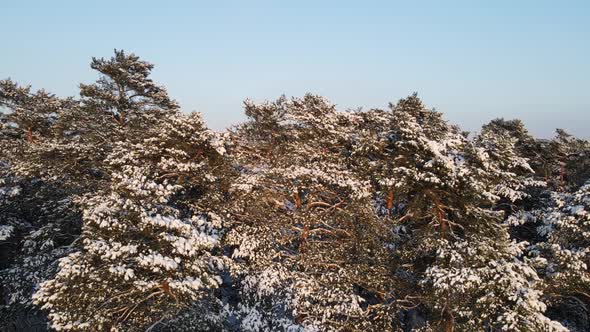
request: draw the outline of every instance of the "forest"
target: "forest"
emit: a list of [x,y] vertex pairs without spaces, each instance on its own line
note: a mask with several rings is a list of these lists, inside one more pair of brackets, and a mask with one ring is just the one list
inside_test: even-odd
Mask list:
[[209,129],[199,113],[184,112],[164,88],[149,78],[154,65],[132,54],[116,49],[112,57],[92,59],[90,66],[96,73],[96,82],[79,85],[79,96],[66,98],[7,79],[0,81],[0,331],[445,331],[590,331],[590,141],[557,129],[552,139],[533,138],[521,120],[497,118],[471,134],[452,124],[413,93],[383,109],[338,110],[329,100],[314,94],[259,103],[246,100],[243,104],[246,120],[222,132]]

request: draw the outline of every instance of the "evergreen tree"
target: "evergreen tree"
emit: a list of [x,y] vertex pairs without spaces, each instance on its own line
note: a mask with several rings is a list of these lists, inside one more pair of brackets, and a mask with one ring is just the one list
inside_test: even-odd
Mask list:
[[[165,88],[157,85],[149,78],[153,65],[140,59],[135,54],[127,54],[123,51],[115,50],[115,55],[109,59],[99,58],[93,58],[90,66],[102,75],[94,84],[80,84],[80,94],[82,98],[83,111],[89,113],[96,113],[101,116],[100,123],[102,131],[114,132],[122,135],[126,132],[136,133],[149,127],[160,117],[169,112],[173,112],[178,109],[177,103],[169,98]],[[127,135],[126,139],[132,139],[132,135]]]
[[52,133],[50,129],[61,111],[70,107],[76,103],[72,98],[64,99],[59,98],[43,90],[39,90],[33,93],[30,86],[21,86],[9,79],[4,80],[0,80],[0,106],[6,108],[9,112],[6,116],[5,122],[10,124],[18,128],[21,136],[28,142],[32,143],[36,141],[41,137],[46,137]]
[[532,252],[538,259],[546,285],[545,292],[552,306],[555,307],[567,305],[569,301],[574,303],[569,306],[578,310],[567,310],[568,314],[557,317],[563,320],[565,325],[575,330],[589,329],[587,307],[590,302],[590,295],[588,291],[590,287],[590,229],[590,181],[574,193],[553,193],[553,206],[544,213],[543,223],[539,228],[539,233],[545,240],[532,247]]
[[[536,187],[542,187],[546,184],[535,179],[535,174],[533,169],[530,165],[528,159],[524,157],[523,150],[528,150],[524,147],[529,146],[531,143],[525,131],[520,122],[517,122],[513,125],[518,129],[505,128],[497,124],[500,120],[496,120],[483,127],[481,132],[475,137],[474,142],[476,148],[482,153],[486,155],[487,163],[483,165],[485,168],[486,175],[490,177],[492,182],[497,183],[493,193],[500,198],[502,203],[512,204],[520,200],[530,197],[530,189]],[[507,125],[511,123],[502,120],[503,124]],[[508,213],[512,212],[511,209],[506,209]]]
[[31,87],[22,87],[9,80],[0,81],[0,104],[7,112],[0,115],[1,122],[0,126],[0,193],[0,227],[3,231],[2,242],[2,258],[0,275],[3,304],[0,308],[0,319],[2,328],[30,330],[45,326],[44,318],[32,304],[31,296],[37,284],[53,275],[56,269],[56,260],[71,251],[70,244],[79,236],[79,211],[72,202],[69,192],[65,190],[55,181],[44,181],[43,174],[48,175],[45,179],[49,180],[57,174],[63,174],[64,169],[59,169],[60,159],[53,153],[55,140],[53,129],[56,121],[63,112],[77,104],[72,98],[61,99],[42,90],[31,92]]
[[[398,274],[413,287],[419,287],[417,305],[423,305],[430,314],[430,328],[452,332],[455,328],[469,330],[486,328],[503,330],[548,329],[559,330],[563,327],[543,316],[545,306],[539,299],[540,293],[535,287],[538,280],[535,271],[519,258],[521,245],[511,243],[506,228],[501,225],[501,215],[491,209],[497,197],[493,192],[498,184],[488,181],[482,165],[493,162],[485,155],[478,153],[458,130],[442,120],[441,114],[425,108],[415,94],[393,106],[392,147],[399,155],[393,159],[393,173],[391,178],[382,180],[383,185],[391,186],[400,212],[397,222],[406,234],[397,246]],[[416,295],[409,294],[411,300]]]
[[221,283],[219,273],[224,261],[214,253],[219,244],[219,232],[222,226],[220,179],[215,171],[222,166],[222,159],[209,141],[210,137],[199,116],[172,114],[162,119],[144,142],[131,145],[119,143],[107,160],[117,171],[112,175],[113,181],[110,192],[100,193],[85,200],[84,222],[82,240],[82,249],[61,259],[58,273],[53,279],[43,283],[34,298],[36,302],[49,312],[52,327],[57,330],[89,331],[102,330],[120,330],[131,331],[142,330],[163,319],[167,319],[197,300],[209,296]]
[[574,137],[562,129],[557,129],[556,136],[549,143],[547,147],[547,153],[550,157],[548,165],[548,173],[555,188],[562,190],[576,189],[582,185],[590,175],[587,167],[590,163],[588,159],[590,148],[590,142],[580,139]]
[[237,261],[234,273],[239,282],[240,301],[233,313],[241,319],[241,330],[253,331],[338,330],[371,328],[390,329],[394,323],[391,316],[379,316],[380,311],[371,305],[377,304],[391,286],[387,273],[387,251],[381,244],[388,232],[374,217],[369,183],[356,176],[349,168],[352,124],[362,120],[356,113],[338,113],[334,106],[321,97],[307,94],[304,98],[289,100],[282,98],[272,103],[255,104],[246,101],[246,113],[251,119],[235,132],[233,152],[243,169],[233,188],[237,208],[235,224],[227,239],[228,244],[236,246],[231,256]]

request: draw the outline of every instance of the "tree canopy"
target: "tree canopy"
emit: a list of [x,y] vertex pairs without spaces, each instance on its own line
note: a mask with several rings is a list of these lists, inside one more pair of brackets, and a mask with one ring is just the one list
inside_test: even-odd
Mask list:
[[443,114],[428,108],[416,93],[389,105],[388,109],[340,110],[327,99],[313,94],[259,103],[244,101],[245,121],[221,133],[208,129],[199,113],[186,113],[150,75],[153,65],[132,54],[117,50],[111,58],[93,58],[90,67],[99,74],[95,83],[81,84],[79,96],[65,98],[6,79],[0,82],[0,273],[1,286],[0,329],[10,331],[589,331],[590,279],[590,142],[558,129],[551,140],[534,138],[520,120],[494,119],[472,136],[445,120]]

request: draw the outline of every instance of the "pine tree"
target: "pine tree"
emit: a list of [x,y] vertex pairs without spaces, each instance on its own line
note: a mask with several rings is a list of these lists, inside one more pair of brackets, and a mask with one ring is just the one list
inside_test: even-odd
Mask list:
[[5,254],[11,254],[10,258],[2,261],[7,264],[0,272],[0,281],[5,302],[5,306],[0,307],[0,319],[2,328],[15,328],[19,330],[32,330],[36,326],[46,326],[46,318],[33,303],[32,296],[38,284],[54,276],[57,269],[57,260],[73,251],[73,245],[80,232],[80,216],[79,211],[75,205],[68,197],[68,193],[60,189],[39,183],[31,184],[23,180],[19,185],[19,192],[12,204],[4,205],[0,208],[13,221],[12,226],[13,233],[8,242],[12,250],[7,250]]
[[8,79],[0,82],[0,106],[4,106],[9,111],[4,115],[5,130],[12,130],[12,139],[5,141],[6,154],[3,159],[10,164],[10,168],[16,175],[26,178],[35,178],[61,186],[72,186],[84,182],[85,187],[95,177],[93,173],[95,168],[91,164],[96,161],[93,157],[96,150],[92,145],[78,139],[69,131],[63,129],[63,123],[71,114],[79,112],[79,102],[73,98],[60,98],[43,90],[32,92],[30,87],[22,87]]
[[[442,120],[441,114],[425,108],[415,94],[393,106],[392,148],[399,154],[393,160],[393,173],[391,178],[381,182],[392,187],[396,200],[395,204],[401,207],[398,222],[405,234],[398,245],[398,273],[404,281],[419,288],[419,294],[415,301],[416,305],[423,305],[430,314],[430,329],[452,331],[456,328],[471,330],[485,327],[502,330],[549,329],[559,330],[563,327],[543,316],[545,306],[539,299],[541,294],[535,287],[538,280],[535,271],[520,259],[522,245],[511,243],[506,229],[500,224],[501,215],[491,210],[496,198],[492,190],[497,185],[488,181],[479,165],[492,161],[477,152],[459,131]],[[416,295],[409,294],[408,300]]]
[[76,103],[72,98],[62,99],[44,90],[39,90],[33,93],[30,86],[21,86],[9,79],[4,80],[0,80],[0,106],[10,110],[6,117],[7,122],[17,127],[26,141],[32,143],[38,140],[40,136],[45,137],[50,136],[50,129],[56,119],[58,113],[70,107]]
[[152,130],[151,137],[138,144],[118,144],[107,160],[115,170],[110,191],[86,199],[81,251],[75,252],[60,260],[60,267],[56,277],[43,283],[34,298],[37,303],[47,310],[53,329],[79,331],[112,330],[138,331],[164,319],[168,319],[197,300],[208,296],[222,283],[219,273],[224,261],[213,253],[219,245],[220,230],[222,226],[220,179],[215,171],[222,168],[222,158],[208,140],[211,136],[198,115],[170,114]]
[[[500,198],[502,203],[509,205],[529,197],[531,188],[539,187],[543,187],[546,183],[536,180],[534,171],[529,163],[529,159],[523,156],[524,146],[530,146],[531,142],[526,135],[525,127],[521,127],[518,121],[510,122],[502,121],[504,125],[514,123],[518,130],[511,130],[497,125],[500,120],[496,120],[483,127],[481,132],[475,137],[474,142],[476,148],[482,153],[486,154],[487,163],[483,165],[487,176],[492,177],[491,181],[498,184],[494,189],[494,194]],[[513,211],[507,209],[508,214]]]
[[559,190],[566,191],[574,190],[583,185],[590,175],[587,167],[590,163],[588,157],[590,154],[590,142],[574,137],[562,129],[556,129],[556,135],[546,146],[545,152],[548,157],[546,169],[548,180],[552,187]]
[[574,309],[564,310],[570,313],[559,317],[567,327],[582,330],[588,328],[588,315],[584,321],[583,316],[590,301],[590,268],[590,243],[589,239],[590,231],[590,181],[574,193],[552,193],[553,205],[543,215],[542,224],[539,228],[539,234],[545,239],[532,247],[532,254],[537,257],[546,285],[545,293],[553,307],[564,306],[568,305]]
[[234,146],[231,151],[244,169],[233,187],[237,208],[235,224],[227,239],[228,243],[236,247],[232,254],[236,262],[234,274],[239,283],[240,302],[232,312],[241,320],[241,329],[248,331],[265,331],[328,330],[374,328],[388,329],[392,327],[391,316],[378,317],[378,310],[370,310],[369,306],[376,303],[390,287],[387,275],[387,253],[380,240],[388,234],[374,216],[369,182],[355,175],[349,168],[353,125],[363,120],[358,114],[337,112],[334,106],[321,97],[308,95],[300,99],[287,100],[283,97],[272,103],[255,104],[246,101],[246,114],[251,118],[234,133]]
[[111,59],[93,58],[90,66],[102,75],[94,84],[80,84],[80,94],[82,98],[83,109],[87,112],[94,112],[103,115],[103,125],[111,124],[116,127],[108,126],[102,130],[108,129],[121,133],[139,131],[148,127],[160,116],[178,109],[178,104],[169,98],[165,88],[157,85],[149,78],[153,65],[140,59],[135,54],[127,54],[121,50],[115,50],[115,54]]
[[[0,308],[1,328],[31,329],[45,324],[44,318],[32,303],[31,296],[37,284],[53,275],[56,269],[56,260],[71,251],[70,245],[79,234],[79,211],[72,202],[69,192],[54,182],[40,179],[36,170],[46,168],[56,169],[55,164],[59,164],[55,154],[49,152],[40,157],[30,151],[43,151],[48,142],[54,142],[53,127],[62,112],[77,103],[71,98],[61,99],[42,90],[32,93],[30,87],[21,87],[10,80],[0,81],[0,105],[8,111],[0,115],[0,178],[0,227],[2,231],[2,256],[0,275],[3,304]],[[57,174],[63,174],[61,168]]]

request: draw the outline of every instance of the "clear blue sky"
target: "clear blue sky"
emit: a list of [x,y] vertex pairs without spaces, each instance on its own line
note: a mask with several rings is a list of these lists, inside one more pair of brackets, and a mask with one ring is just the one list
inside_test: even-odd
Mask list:
[[550,137],[557,126],[581,136],[590,137],[590,1],[230,1],[18,1],[0,0],[0,26],[2,33],[0,52],[0,78],[9,77],[37,88],[43,87],[60,95],[76,95],[78,82],[92,82],[97,77],[88,66],[91,56],[110,56],[114,48],[133,52],[156,65],[153,79],[164,85],[186,111],[201,111],[212,128],[220,129],[243,120],[242,101],[248,97],[258,101],[275,98],[281,95],[299,96],[309,91],[326,96],[342,109],[382,107],[415,91],[431,106],[445,113],[447,118],[471,131],[495,117],[522,118],[535,135]]

